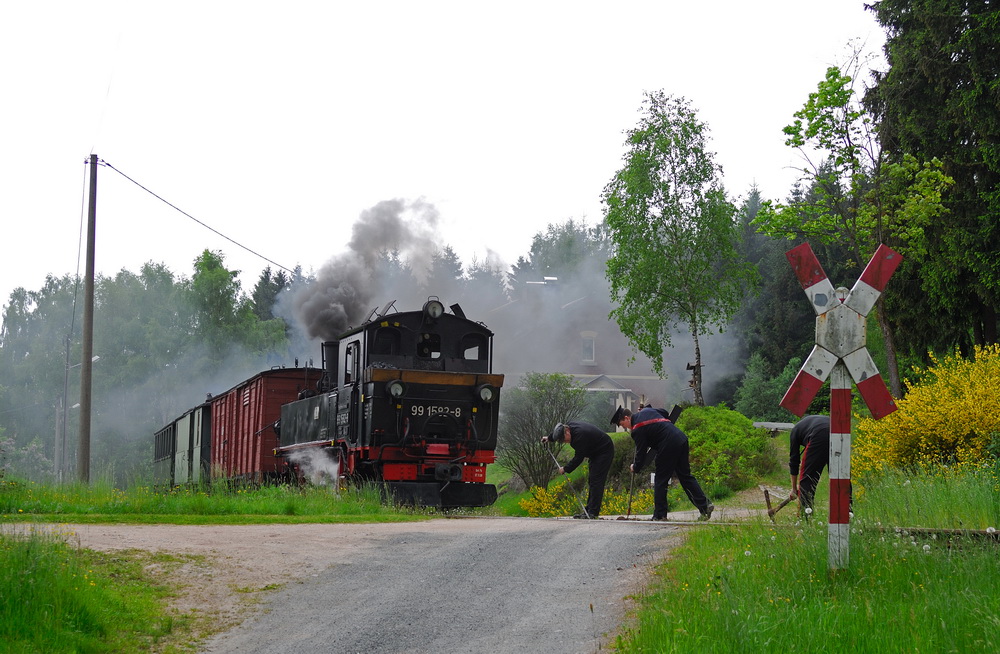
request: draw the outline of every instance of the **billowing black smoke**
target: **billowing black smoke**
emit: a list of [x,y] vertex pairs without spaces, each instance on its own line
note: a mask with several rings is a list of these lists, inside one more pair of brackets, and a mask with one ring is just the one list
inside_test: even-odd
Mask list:
[[310,337],[330,340],[351,327],[360,324],[372,310],[373,305],[385,301],[384,264],[387,253],[396,253],[412,270],[418,281],[425,277],[431,258],[441,245],[437,230],[439,215],[435,207],[428,202],[394,199],[381,202],[362,212],[353,226],[347,252],[332,259],[321,267],[314,282],[297,289],[292,301],[297,320],[307,331]]

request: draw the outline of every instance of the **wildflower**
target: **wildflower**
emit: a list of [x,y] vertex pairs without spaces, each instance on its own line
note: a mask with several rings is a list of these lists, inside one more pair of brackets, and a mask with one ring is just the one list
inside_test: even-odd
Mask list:
[[991,526],[986,529],[986,531],[988,534],[992,534],[996,532],[996,530],[995,528]]
[[745,556],[751,556],[751,551],[749,550],[747,550],[744,552]]
[[813,513],[813,509],[810,507],[809,507],[805,509],[805,513],[808,515],[810,515]]
[[930,553],[931,547],[929,544],[925,544],[923,547],[923,551],[926,553]]

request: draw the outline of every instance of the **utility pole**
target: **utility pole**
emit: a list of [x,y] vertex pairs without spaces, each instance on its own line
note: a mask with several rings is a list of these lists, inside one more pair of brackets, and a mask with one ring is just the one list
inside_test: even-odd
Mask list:
[[93,316],[94,306],[95,250],[97,176],[98,157],[94,154],[90,154],[90,194],[89,198],[86,270],[83,318],[81,375],[80,420],[78,454],[78,469],[79,479],[82,483],[89,484],[90,476],[91,407],[92,399]]
[[61,483],[61,464],[62,454],[61,447],[62,423],[65,414],[63,408],[65,404],[64,398],[60,396],[59,401],[55,408],[56,412],[54,442],[54,464],[53,468],[54,480],[57,485]]
[[57,436],[56,459],[56,481],[60,484],[64,482],[64,473],[67,468],[67,444],[68,392],[70,368],[70,348],[71,338],[68,334],[65,339],[64,383],[63,392],[60,404],[61,419],[60,422],[60,430]]

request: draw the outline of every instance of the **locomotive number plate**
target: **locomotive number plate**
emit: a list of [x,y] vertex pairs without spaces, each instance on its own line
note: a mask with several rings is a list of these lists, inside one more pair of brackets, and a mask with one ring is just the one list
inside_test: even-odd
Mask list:
[[451,407],[438,405],[431,405],[413,404],[410,408],[410,412],[412,416],[419,417],[430,416],[442,414],[452,416],[456,418],[460,418],[462,414],[462,408],[458,406]]

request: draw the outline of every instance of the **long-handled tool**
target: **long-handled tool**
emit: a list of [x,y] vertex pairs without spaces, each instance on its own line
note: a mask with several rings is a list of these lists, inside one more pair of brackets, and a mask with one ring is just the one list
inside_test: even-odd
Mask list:
[[[584,516],[589,517],[589,514],[586,509],[579,496],[576,492],[571,481],[567,473],[567,484],[574,496],[576,498]],[[562,467],[554,455],[550,450],[546,449],[553,461],[557,469],[559,471]]]
[[631,474],[628,504],[627,515],[623,517],[620,516],[616,519],[621,519],[626,520],[630,518],[632,503],[635,472],[634,474],[634,470]]
[[768,516],[774,523],[774,516],[778,511],[791,502],[795,498],[789,497],[784,500],[776,507],[772,509],[769,490],[763,486],[760,486],[764,493],[767,509]]

